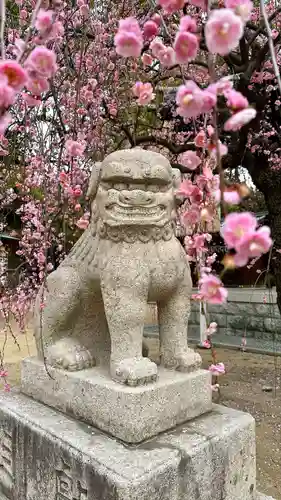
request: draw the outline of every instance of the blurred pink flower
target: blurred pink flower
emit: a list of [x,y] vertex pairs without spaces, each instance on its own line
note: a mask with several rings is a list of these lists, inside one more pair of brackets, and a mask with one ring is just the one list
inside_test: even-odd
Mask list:
[[272,240],[270,236],[270,230],[268,226],[263,226],[254,232],[245,234],[245,235],[236,247],[237,252],[234,257],[234,262],[238,267],[242,267],[246,265],[249,259],[257,257],[264,253],[267,253],[272,245]]
[[209,340],[205,340],[203,343],[203,347],[209,349],[211,348],[211,344]]
[[74,156],[79,156],[77,157],[83,156],[84,151],[85,149],[85,145],[82,144],[77,141],[71,140],[73,139],[68,139],[65,143],[65,147],[67,152],[69,156],[73,157]]
[[249,103],[246,97],[244,97],[242,93],[232,89],[225,91],[225,96],[227,99],[227,106],[231,108],[234,111],[239,111],[249,106]]
[[53,11],[49,10],[39,9],[36,20],[35,24],[35,28],[39,31],[43,32],[51,28],[53,20]]
[[220,304],[226,301],[228,293],[226,288],[224,288],[222,283],[219,278],[212,274],[204,274],[199,281],[199,292],[203,299],[207,302],[211,304]]
[[143,44],[143,36],[138,22],[134,17],[130,17],[119,21],[119,25],[117,33],[115,36],[114,41],[116,48],[116,53],[124,57],[140,57]]
[[216,105],[217,99],[216,95],[215,94],[208,91],[208,89],[206,89],[202,91],[203,102],[202,107],[202,112],[206,113],[210,111]]
[[152,83],[148,83],[136,82],[133,88],[133,92],[136,97],[138,97],[137,101],[139,105],[144,105],[148,104],[155,98],[155,94],[153,92],[153,88],[151,84]]
[[194,170],[200,165],[201,161],[201,160],[194,151],[189,150],[179,155],[179,161],[182,165],[186,167],[190,170]]
[[76,223],[77,227],[84,230],[88,228],[89,224],[89,220],[83,217],[81,217]]
[[30,54],[27,59],[25,63],[25,67],[29,69],[33,70],[39,73],[43,77],[47,78],[52,77],[55,73],[57,69],[56,58],[56,54],[52,51],[44,47],[35,47]]
[[143,26],[143,34],[144,38],[149,40],[157,35],[159,28],[157,24],[152,20],[148,20],[150,21],[145,22]]
[[156,37],[150,44],[150,49],[153,55],[154,56],[158,58],[159,54],[159,52],[166,48],[165,47],[165,46],[160,38]]
[[0,107],[5,109],[6,108],[7,108],[14,103],[16,95],[15,91],[12,87],[8,85],[4,78],[0,78]]
[[43,78],[36,74],[29,77],[26,86],[27,90],[38,96],[39,95],[43,92],[47,92],[49,89],[49,84],[46,78]]
[[184,15],[180,20],[179,31],[190,32],[196,32],[197,28],[196,20],[190,16],[188,15]]
[[161,6],[166,13],[171,14],[179,10],[183,9],[184,5],[185,4],[187,0],[157,0],[157,4]]
[[228,54],[232,50],[236,48],[243,34],[244,27],[241,18],[236,15],[231,9],[223,9],[216,9],[212,10],[205,27],[205,32],[206,44],[209,51],[214,54],[218,53],[223,56]]
[[152,64],[153,60],[152,56],[150,54],[144,53],[142,56],[142,63],[146,66],[150,66]]
[[182,215],[181,217],[183,224],[188,224],[192,225],[197,223],[200,219],[200,211],[198,207],[198,206],[194,204],[187,208],[187,209]]
[[201,190],[196,186],[194,186],[192,191],[189,197],[191,202],[191,203],[200,204],[203,199],[203,194]]
[[15,61],[9,60],[5,60],[0,62],[0,79],[7,79],[7,84],[13,89],[18,91],[22,89],[26,82],[27,78],[26,71],[22,68],[20,64]]
[[158,58],[161,64],[166,67],[170,67],[174,65],[176,61],[176,55],[174,50],[172,47],[168,47],[164,46],[162,50],[159,50],[158,54]]
[[208,3],[207,0],[189,0],[189,3],[195,6],[204,9],[202,10],[207,10]]
[[251,213],[247,212],[243,212],[241,213],[232,213],[227,215],[224,222],[221,230],[221,234],[224,239],[226,246],[230,249],[237,249],[237,248],[243,237],[247,234],[254,232],[257,226],[257,221],[255,217]]
[[178,114],[186,118],[197,117],[201,112],[203,104],[203,93],[199,87],[198,87],[194,81],[188,80],[185,85],[181,85],[178,89],[176,98],[176,102],[178,106],[177,111]]
[[240,129],[241,127],[250,122],[256,117],[256,110],[253,108],[249,107],[242,110],[234,114],[225,122],[224,126],[224,130],[227,131],[236,131]]
[[250,0],[225,0],[225,8],[229,8],[234,10],[236,14],[240,16],[243,22],[244,22],[248,21],[251,17],[251,13],[253,9],[254,6],[252,1]]
[[23,95],[22,93],[22,97],[25,102],[28,106],[33,107],[40,106],[42,103],[41,99],[36,98],[28,94],[24,93]]
[[176,61],[180,64],[186,64],[195,58],[199,47],[199,43],[196,35],[186,31],[179,31],[176,35],[174,43],[174,48],[176,57]]
[[206,147],[207,143],[207,140],[206,135],[204,130],[201,130],[196,136],[194,141],[197,148],[202,148]]
[[209,368],[209,370],[212,374],[217,376],[225,374],[225,367],[224,363],[220,362],[221,363],[212,364]]
[[180,196],[189,197],[191,194],[194,188],[194,186],[190,180],[186,179],[182,181],[177,193]]

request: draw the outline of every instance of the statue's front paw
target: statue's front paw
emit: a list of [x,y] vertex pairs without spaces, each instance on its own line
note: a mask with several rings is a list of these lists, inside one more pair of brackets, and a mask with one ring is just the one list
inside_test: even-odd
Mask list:
[[132,386],[142,385],[156,381],[157,377],[157,368],[156,364],[147,358],[128,358],[130,359],[125,359],[118,363],[111,363],[111,375],[114,380],[118,382]]
[[195,370],[200,368],[202,361],[202,359],[200,355],[191,349],[189,349],[185,352],[181,352],[177,354],[162,355],[162,363],[165,368],[176,370],[182,372],[191,372]]
[[47,348],[46,355],[46,362],[50,365],[62,369],[70,371],[77,371],[89,368],[95,365],[95,361],[92,356],[89,350],[87,349],[74,339],[70,338],[64,338],[56,342],[52,345]]

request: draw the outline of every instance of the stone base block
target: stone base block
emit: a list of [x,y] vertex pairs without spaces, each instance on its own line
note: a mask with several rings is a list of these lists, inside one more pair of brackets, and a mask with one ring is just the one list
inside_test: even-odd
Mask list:
[[64,412],[100,429],[128,443],[136,443],[141,442],[186,421],[210,411],[212,406],[211,382],[210,373],[204,370],[200,370],[187,374],[167,370],[159,368],[159,381],[144,386],[130,387],[114,382],[107,373],[100,368],[94,368],[77,372],[69,372],[49,367],[49,375],[43,363],[36,358],[28,358],[23,361],[22,368],[22,391],[35,399]]
[[12,393],[8,394],[0,393],[0,492],[10,500],[189,500],[257,500],[255,481],[256,474],[255,455],[255,425],[252,416],[216,404],[211,412],[140,445],[125,445],[92,427],[77,421],[22,394]]

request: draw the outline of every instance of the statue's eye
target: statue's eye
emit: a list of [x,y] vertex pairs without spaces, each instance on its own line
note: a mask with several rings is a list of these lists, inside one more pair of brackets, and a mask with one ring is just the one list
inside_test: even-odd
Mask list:
[[112,189],[113,185],[112,183],[104,181],[101,181],[100,184],[101,187],[106,190]]
[[127,190],[128,188],[128,184],[122,183],[117,183],[112,186],[113,188],[113,189],[120,191],[123,190]]

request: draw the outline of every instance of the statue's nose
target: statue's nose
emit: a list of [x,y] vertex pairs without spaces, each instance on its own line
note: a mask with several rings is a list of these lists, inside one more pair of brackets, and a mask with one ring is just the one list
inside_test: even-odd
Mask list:
[[130,205],[134,206],[147,205],[151,204],[154,200],[155,196],[152,192],[148,193],[144,191],[140,190],[134,190],[130,191],[122,190],[119,195],[119,199],[121,203]]

